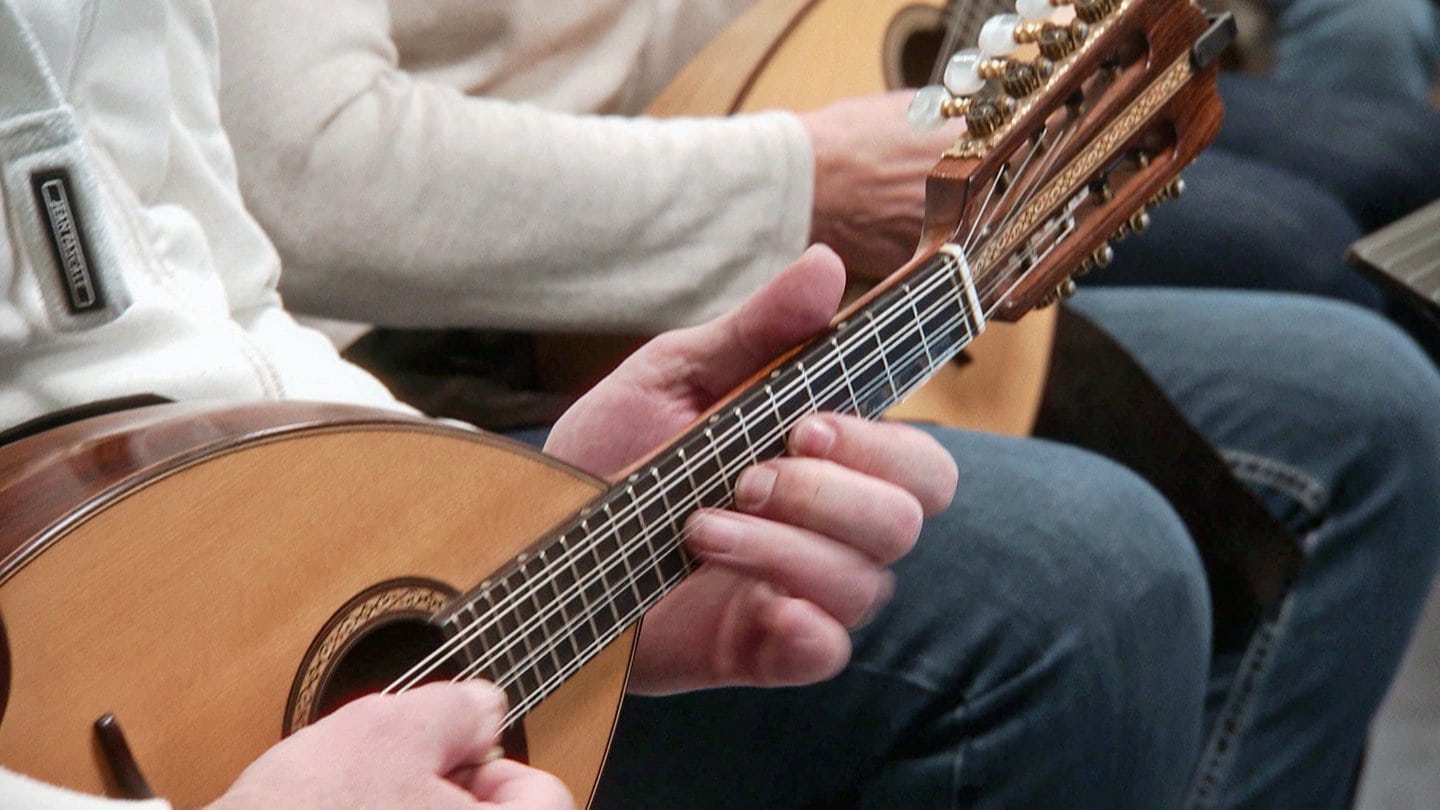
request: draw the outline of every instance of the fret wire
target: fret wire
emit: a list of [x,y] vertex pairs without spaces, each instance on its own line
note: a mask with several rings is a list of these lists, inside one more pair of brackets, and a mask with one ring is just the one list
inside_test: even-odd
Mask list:
[[[890,389],[895,393],[886,399],[891,403],[898,400],[905,393],[924,382],[927,375],[924,371],[912,376],[909,382],[899,386],[890,385]],[[953,318],[946,320],[945,326],[962,325],[965,329],[967,337],[971,337],[975,332],[973,327],[977,319],[984,316],[974,313],[973,309],[968,313],[963,305],[960,309],[961,322],[957,324]],[[915,331],[920,341],[920,348],[925,356],[924,369],[933,370],[936,365],[935,359],[925,329],[920,329]],[[692,484],[692,492],[695,496],[697,505],[701,499],[699,490],[694,487],[693,467],[685,463],[686,473]],[[814,398],[813,388],[808,377],[808,368],[801,366],[800,370],[806,375],[803,379],[807,393],[813,401]],[[918,309],[913,294],[910,294],[907,300],[911,313],[918,315]],[[782,433],[790,426],[783,418],[778,420],[777,432]],[[889,361],[882,344],[880,348],[880,361],[888,365]],[[772,388],[767,387],[767,393],[771,400],[772,407],[774,407],[775,394]],[[715,440],[713,430],[707,435],[713,445]],[[912,285],[908,284],[903,288],[907,293],[911,293]],[[976,319],[968,319],[964,316],[972,314],[976,315]],[[684,448],[680,447],[679,452],[683,461]],[[942,271],[950,269],[943,264],[939,266]],[[663,487],[657,490],[663,494],[668,490]],[[869,313],[872,319],[872,325],[876,319],[873,313]],[[707,495],[709,490],[713,488],[713,481],[711,486],[705,488]],[[892,320],[895,312],[885,319]],[[913,349],[906,354],[916,354]],[[963,265],[956,263],[957,266],[963,269]],[[925,284],[915,285],[924,288]],[[796,419],[788,420],[792,424]],[[954,282],[953,274],[950,280]],[[904,362],[910,362],[907,357]],[[943,275],[946,273],[940,273],[935,275]],[[842,357],[839,362],[844,362]],[[612,609],[612,615],[616,612]],[[726,483],[722,479],[721,483]],[[668,505],[668,496],[666,498]],[[918,356],[914,359],[918,360]]]
[[[628,544],[622,538],[619,531],[621,523],[615,519],[611,503],[607,501],[604,506],[604,511],[609,519],[610,533],[616,538],[617,552],[614,556],[618,556],[624,569],[622,583],[629,584],[629,589],[637,604],[643,601],[643,597],[638,588],[633,568],[629,559],[629,553],[624,550]],[[640,536],[644,536],[644,527],[642,523]],[[627,492],[633,488],[633,483],[626,487]],[[619,586],[623,588],[623,584]]]
[[[880,351],[879,359],[887,368],[887,374],[889,375],[890,389],[896,392],[900,387],[893,384],[893,373],[889,368],[889,361],[884,352],[884,345],[877,343],[877,347]],[[843,372],[845,372],[845,383],[847,388],[851,391],[852,399],[858,399],[857,392],[854,391],[853,382],[849,377],[848,370],[844,366],[844,361],[843,356],[838,356],[835,362],[839,363]],[[809,379],[808,368],[801,366],[802,371],[804,374],[804,381],[807,392],[814,398],[814,393],[813,386]],[[772,386],[767,386],[766,391],[766,395],[773,410],[775,407],[775,394]],[[931,354],[928,345],[928,341],[924,341],[924,346],[928,362],[933,366],[933,354]],[[789,426],[785,424],[787,420],[781,418],[777,418],[778,427],[776,432],[781,432]],[[716,445],[717,441],[713,430],[707,430],[707,437],[712,445]],[[690,465],[685,465],[686,471],[691,480],[693,488],[693,467]],[[642,535],[647,537],[654,533],[642,524]],[[909,302],[912,312],[918,311],[912,294]],[[878,319],[871,312],[871,316],[872,329],[876,326]],[[660,487],[656,489],[663,494],[668,492],[668,488]],[[638,504],[639,500],[632,490],[631,495],[633,501]],[[742,421],[742,430],[748,431],[748,426]],[[612,615],[619,616],[612,605],[611,607]],[[908,284],[906,287],[907,292],[912,288]],[[665,496],[668,504],[668,493]],[[630,575],[633,579],[633,570]],[[588,525],[583,526],[588,530]],[[842,348],[837,345],[836,349]],[[600,558],[596,557],[597,563]],[[593,618],[590,619],[593,625]],[[923,330],[921,335],[923,339]],[[628,558],[626,562],[628,567]],[[683,447],[681,451],[683,454]],[[573,566],[573,559],[571,563]]]
[[[890,387],[893,394],[883,399],[891,404],[899,400],[901,395],[923,382],[924,378],[924,372],[919,375],[914,375],[912,381],[903,386],[897,386],[891,385]],[[976,333],[975,327],[976,319],[965,319],[966,314],[975,314],[975,310],[965,311],[965,306],[960,309],[960,316],[962,316],[962,323],[965,328],[966,336],[970,337]],[[922,341],[922,348],[926,354],[926,361],[928,367],[933,369],[935,362],[924,332],[924,330],[919,330],[919,336]],[[883,343],[880,347],[881,352],[880,359],[882,363],[888,363],[888,359],[884,354]],[[778,430],[783,431],[788,425],[783,424],[783,419],[778,419]],[[912,311],[916,310],[916,306],[913,296],[909,301]],[[768,388],[768,392],[773,405],[773,389]],[[873,312],[869,314],[874,324],[874,319]],[[975,298],[971,292],[971,300],[975,302]],[[953,324],[953,319],[949,319],[948,324]],[[964,270],[963,265],[959,265],[960,270]],[[664,493],[665,489],[660,489],[661,493]],[[953,277],[949,281],[956,281]],[[713,432],[711,432],[711,438],[713,438]],[[805,384],[808,385],[808,379]],[[690,478],[693,479],[693,473]]]
[[[665,552],[665,549],[661,548],[652,552],[652,558],[661,558]],[[662,493],[662,494],[666,492],[666,489],[662,487],[658,491]],[[878,382],[871,387],[877,387],[882,384]],[[661,594],[656,593],[656,599]],[[633,498],[633,492],[632,495]]]

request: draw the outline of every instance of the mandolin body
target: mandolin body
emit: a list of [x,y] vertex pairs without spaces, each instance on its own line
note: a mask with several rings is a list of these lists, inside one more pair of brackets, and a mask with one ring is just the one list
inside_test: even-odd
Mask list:
[[[445,589],[463,593],[601,490],[601,483],[503,438],[354,407],[285,403],[219,409],[173,406],[128,412],[63,428],[1,448],[0,609],[4,630],[0,764],[29,776],[87,792],[117,794],[115,776],[91,726],[104,714],[115,715],[140,771],[156,792],[184,808],[218,797],[248,763],[282,737],[296,703],[366,630],[438,610]],[[524,736],[529,762],[561,777],[582,803],[593,791],[622,695],[634,630],[629,631],[527,716]],[[348,621],[321,651],[316,639],[348,607]]]

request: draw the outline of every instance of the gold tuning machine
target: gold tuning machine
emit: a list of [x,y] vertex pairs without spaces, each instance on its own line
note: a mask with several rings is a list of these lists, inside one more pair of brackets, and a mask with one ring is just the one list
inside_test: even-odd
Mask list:
[[1075,0],[1073,4],[1077,18],[1084,22],[1093,24],[1102,20],[1116,10],[1120,4],[1120,0]]
[[1003,97],[982,97],[971,104],[966,114],[968,133],[976,139],[985,138],[994,133],[1012,117],[1017,107],[1013,98]]

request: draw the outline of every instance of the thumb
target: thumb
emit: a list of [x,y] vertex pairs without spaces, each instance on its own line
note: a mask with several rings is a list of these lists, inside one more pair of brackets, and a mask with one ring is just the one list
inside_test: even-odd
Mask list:
[[484,762],[497,744],[507,703],[503,692],[491,684],[481,681],[465,681],[457,683],[433,683],[391,697],[390,709],[395,715],[422,728],[408,743],[416,754],[435,764],[435,774],[446,774],[460,767]]
[[838,308],[845,289],[845,270],[839,257],[827,246],[817,245],[807,250],[801,257],[734,310],[717,320],[695,328],[696,338],[691,351],[692,368],[704,378],[694,382],[712,391],[727,391],[745,380],[784,351],[819,331],[828,324]]

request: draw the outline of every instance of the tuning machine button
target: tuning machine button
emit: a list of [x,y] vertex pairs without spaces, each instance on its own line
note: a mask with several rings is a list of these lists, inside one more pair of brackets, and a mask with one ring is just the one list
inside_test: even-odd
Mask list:
[[954,98],[944,86],[932,85],[918,89],[907,111],[907,118],[913,130],[920,132],[934,131],[942,126],[949,119],[965,115],[973,104],[970,98]]
[[1021,17],[1027,20],[1040,20],[1048,18],[1054,11],[1057,6],[1068,5],[1072,0],[1016,0],[1016,10]]
[[953,95],[962,97],[971,95],[980,91],[985,86],[986,78],[981,72],[981,63],[986,60],[981,51],[974,49],[966,49],[956,53],[947,61],[943,76],[943,84]]
[[992,17],[985,22],[981,29],[977,39],[979,51],[986,56],[1005,56],[1015,51],[1026,39],[1026,31],[1036,24],[1027,23],[1017,14],[1001,14]]
[[1132,215],[1127,224],[1130,232],[1138,235],[1144,233],[1151,226],[1151,218],[1147,211],[1141,210]]

